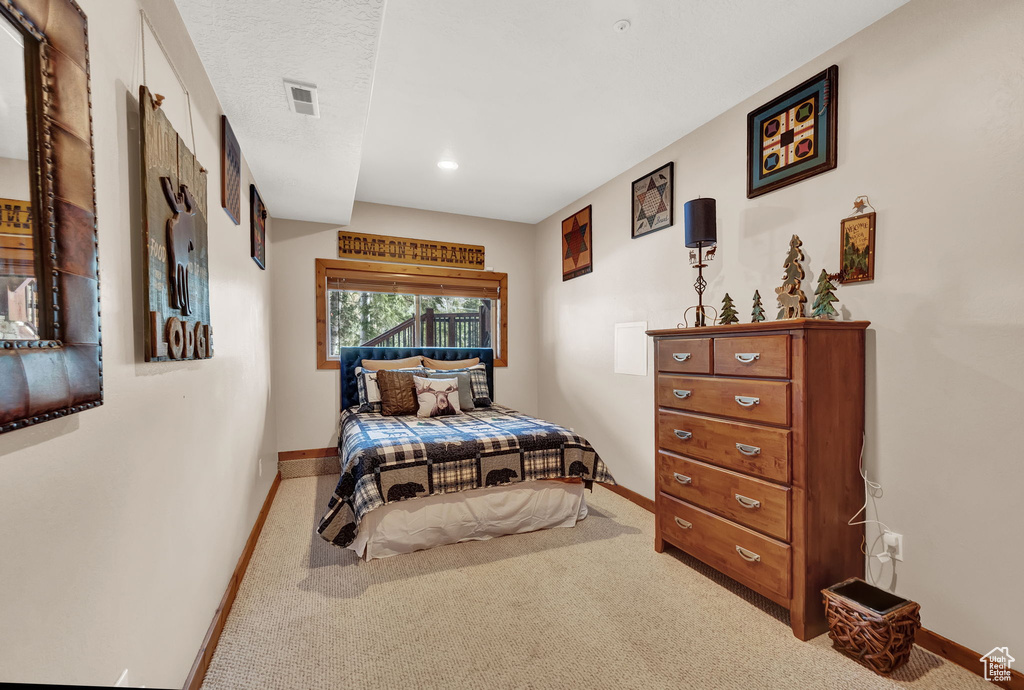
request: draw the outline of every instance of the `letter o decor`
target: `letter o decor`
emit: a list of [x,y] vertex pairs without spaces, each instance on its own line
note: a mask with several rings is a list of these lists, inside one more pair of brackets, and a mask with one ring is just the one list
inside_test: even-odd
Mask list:
[[168,345],[168,353],[171,358],[177,360],[182,359],[185,347],[185,336],[181,321],[177,317],[173,317],[167,320],[166,329],[166,338]]
[[195,355],[195,350],[196,342],[195,333],[192,327],[187,322],[182,325],[184,333],[185,349],[184,359],[193,359]]
[[0,0],[0,14],[19,28],[25,44],[28,111],[28,141],[31,203],[37,230],[33,246],[47,249],[37,256],[40,340],[10,340],[0,342],[0,434],[96,407],[103,403],[94,158],[89,70],[90,66],[86,16],[73,0]]
[[194,330],[194,337],[196,352],[196,357],[200,359],[204,359],[208,357],[207,350],[207,340],[205,332],[205,328],[203,324],[196,322]]

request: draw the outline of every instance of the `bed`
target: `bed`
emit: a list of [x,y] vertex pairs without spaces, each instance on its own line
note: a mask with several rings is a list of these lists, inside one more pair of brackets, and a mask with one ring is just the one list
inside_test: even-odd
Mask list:
[[571,527],[587,515],[583,489],[595,481],[614,485],[612,475],[588,442],[573,431],[494,403],[458,415],[424,418],[413,415],[389,416],[374,412],[359,412],[355,369],[363,359],[402,359],[417,355],[448,361],[479,357],[485,369],[488,388],[493,399],[493,355],[490,349],[424,348],[343,348],[341,358],[340,479],[316,532],[334,545],[351,549],[367,560],[453,543],[558,527]]

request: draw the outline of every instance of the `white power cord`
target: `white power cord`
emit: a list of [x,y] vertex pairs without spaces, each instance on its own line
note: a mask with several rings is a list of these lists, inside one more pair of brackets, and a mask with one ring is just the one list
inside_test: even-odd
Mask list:
[[[871,524],[879,524],[886,532],[891,531],[886,524],[876,519],[869,519],[867,510],[869,501],[871,503],[872,513],[877,516],[878,512],[875,500],[882,495],[882,488],[880,484],[869,480],[864,465],[864,453],[866,438],[866,434],[862,434],[862,444],[860,453],[859,468],[865,487],[865,501],[862,507],[848,520],[848,525],[853,526]],[[888,562],[891,558],[888,548],[878,553],[869,554],[866,548],[866,536],[862,536],[861,551],[867,556],[878,559],[882,562]],[[865,520],[857,521],[857,517],[864,513]]]

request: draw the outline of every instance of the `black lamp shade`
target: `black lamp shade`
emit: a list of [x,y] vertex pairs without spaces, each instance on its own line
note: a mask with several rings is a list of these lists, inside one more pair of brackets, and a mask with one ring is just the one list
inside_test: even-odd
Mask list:
[[700,198],[684,203],[685,234],[685,246],[689,248],[696,248],[717,244],[716,206],[716,201],[712,198]]

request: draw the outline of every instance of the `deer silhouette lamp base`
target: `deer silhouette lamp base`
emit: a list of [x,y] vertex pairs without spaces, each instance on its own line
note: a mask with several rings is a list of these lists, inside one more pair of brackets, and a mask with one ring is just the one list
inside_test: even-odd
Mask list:
[[[703,269],[709,265],[705,262],[714,258],[717,248],[716,203],[715,199],[699,198],[688,202],[684,206],[685,232],[685,244],[689,249],[697,248],[697,255],[690,251],[690,262],[698,271],[698,277],[694,284],[698,297],[698,305],[688,308],[683,316],[692,309],[696,310],[694,327],[702,327],[707,325],[706,307],[703,303],[703,296],[707,283],[703,276]],[[704,247],[710,247],[707,253],[703,251]],[[692,263],[696,258],[696,264]]]

